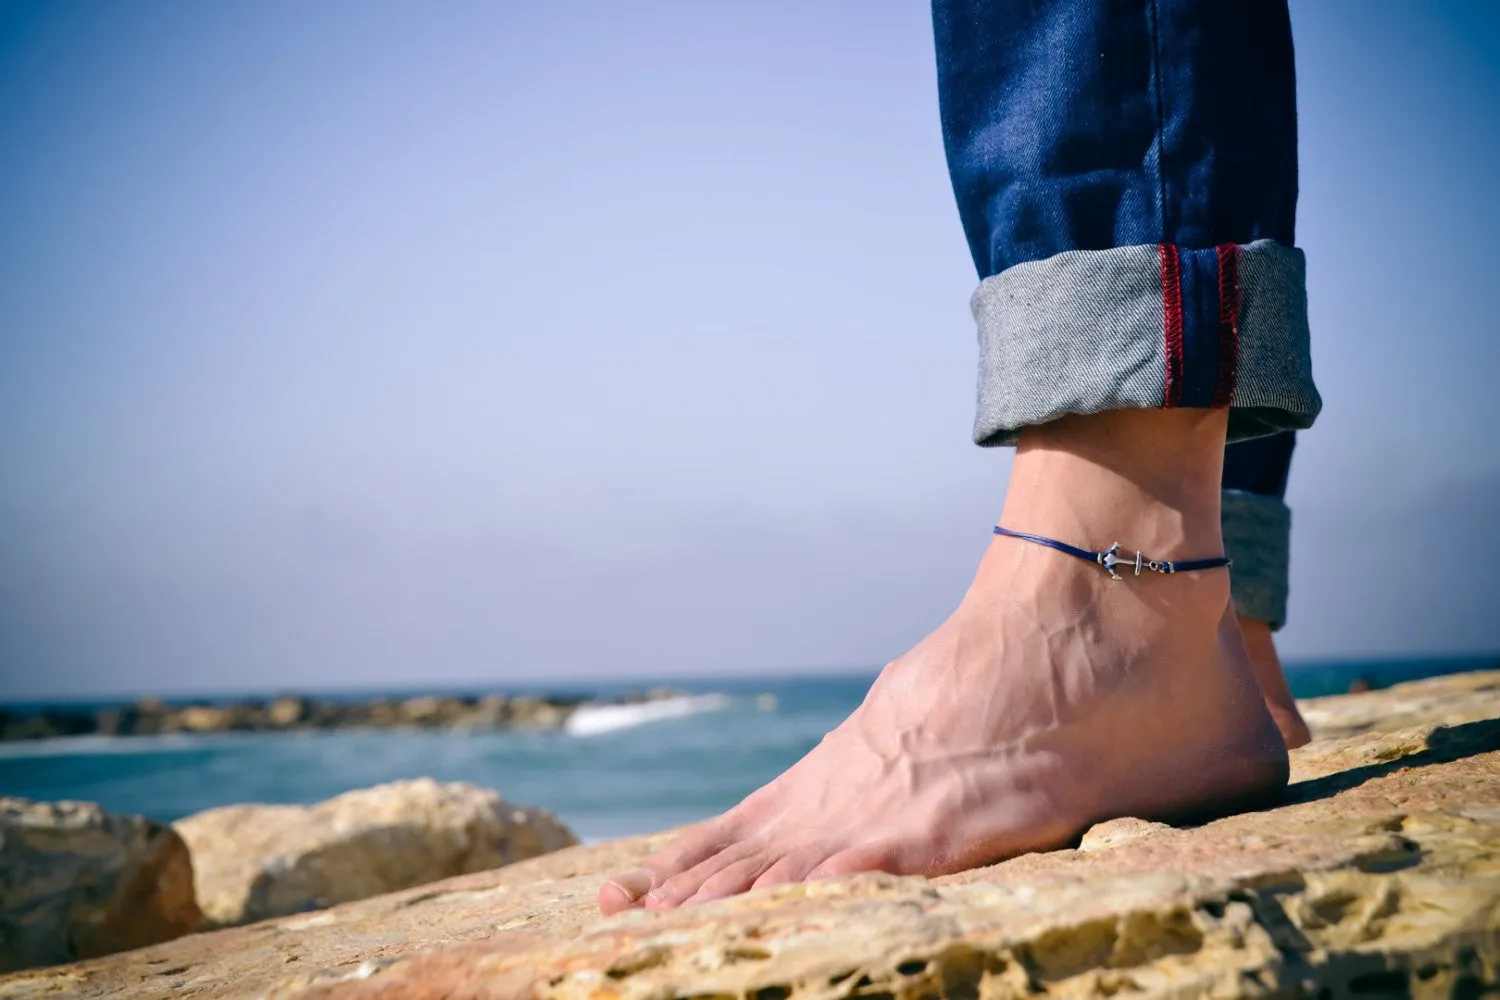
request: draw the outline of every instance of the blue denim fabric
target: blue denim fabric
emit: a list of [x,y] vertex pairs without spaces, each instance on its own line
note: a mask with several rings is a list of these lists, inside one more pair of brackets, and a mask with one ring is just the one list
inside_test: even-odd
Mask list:
[[1295,81],[1289,14],[1282,0],[936,0],[933,9],[943,133],[953,185],[970,250],[982,279],[1016,264],[1065,252],[1162,243],[1201,248],[1266,239],[1293,246],[1297,189]]
[[[943,135],[963,227],[980,279],[1064,253],[1168,244],[1183,248],[1181,288],[1189,321],[1213,307],[1211,247],[1267,240],[1293,247],[1297,190],[1295,77],[1289,14],[1284,0],[932,0]],[[1257,554],[1240,560],[1235,596],[1241,610],[1280,624],[1286,595],[1286,517],[1279,516],[1295,435],[1286,433],[1230,445],[1225,451],[1224,488],[1236,503],[1226,505],[1226,533]],[[1180,405],[1209,405],[1213,358],[1196,356],[1214,345],[1191,336],[1184,343],[1186,376]],[[1115,345],[1115,381],[1140,380],[1151,360]],[[1006,307],[1006,336],[1027,337],[1014,327],[1017,280],[997,300],[992,295],[984,308]],[[975,436],[986,443],[1005,442],[1004,420],[985,421],[982,412]],[[1033,288],[1022,305],[1050,308]],[[981,373],[981,411],[996,404],[987,398]],[[1126,301],[1116,294],[1102,294],[1104,305]],[[1093,412],[1063,400],[1064,410]]]
[[1224,490],[1236,490],[1264,496],[1282,497],[1285,493],[1296,436],[1292,431],[1235,443],[1226,448],[1222,482]]

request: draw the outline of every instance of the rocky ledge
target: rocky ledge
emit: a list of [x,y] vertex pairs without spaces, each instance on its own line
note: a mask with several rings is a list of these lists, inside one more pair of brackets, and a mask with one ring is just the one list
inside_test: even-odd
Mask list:
[[1294,782],[1281,806],[1187,828],[1126,819],[1096,826],[1075,849],[1033,855],[935,880],[868,876],[770,889],[688,910],[600,918],[593,908],[602,875],[632,865],[667,835],[562,850],[546,857],[306,914],[186,938],[112,957],[0,978],[0,997],[260,997],[326,1000],[357,998],[806,998],[1051,997],[1270,998],[1481,997],[1500,984],[1500,672],[1463,675],[1307,703],[1319,739],[1294,754]]
[[362,728],[547,729],[561,728],[580,706],[620,705],[685,698],[684,694],[664,686],[610,700],[591,699],[580,695],[426,695],[404,699],[330,700],[290,694],[269,700],[245,700],[227,703],[166,702],[153,698],[92,708],[43,707],[26,709],[0,706],[0,742],[86,735],[129,736],[181,733],[240,732]]

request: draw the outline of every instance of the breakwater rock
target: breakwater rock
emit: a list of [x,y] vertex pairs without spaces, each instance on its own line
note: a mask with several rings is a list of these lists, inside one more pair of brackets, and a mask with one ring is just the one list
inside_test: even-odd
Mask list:
[[162,942],[196,930],[199,920],[188,848],[171,828],[142,817],[113,815],[88,802],[42,802],[0,797],[0,971],[72,961]]
[[0,972],[51,965],[126,951],[208,929],[308,911],[464,874],[488,870],[578,844],[577,838],[549,811],[507,803],[497,792],[465,783],[439,783],[426,777],[353,791],[311,806],[240,805],[208,810],[168,826],[140,816],[110,814],[91,802],[46,802],[0,797]]
[[496,868],[577,844],[577,838],[551,812],[507,803],[497,792],[465,783],[439,783],[425,777],[353,791],[312,806],[280,805],[237,805],[211,809],[174,824],[192,854],[197,898],[207,926],[227,926],[323,908],[453,876]]
[[164,734],[404,727],[442,729],[553,729],[562,727],[580,706],[624,705],[683,698],[681,693],[664,687],[655,689],[602,702],[579,695],[427,695],[409,698],[322,699],[290,694],[273,699],[215,703],[175,703],[149,698],[125,704],[88,708],[48,707],[23,709],[0,707],[0,742],[85,735],[127,736]]
[[773,888],[684,910],[600,918],[594,896],[604,875],[628,868],[664,841],[666,834],[565,850],[546,857],[306,914],[186,938],[110,958],[0,978],[0,997],[256,997],[337,1000],[360,998],[736,998],[774,1000],[813,998],[1171,998],[1474,998],[1493,995],[1500,972],[1500,673],[1476,673],[1352,696],[1362,703],[1326,698],[1306,707],[1342,728],[1293,753],[1294,781],[1281,805],[1188,828],[1123,819],[1096,826],[1075,849],[1036,854],[936,880],[870,875]]

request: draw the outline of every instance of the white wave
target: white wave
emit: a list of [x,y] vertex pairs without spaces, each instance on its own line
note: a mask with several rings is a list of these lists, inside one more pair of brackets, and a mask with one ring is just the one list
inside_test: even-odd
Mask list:
[[183,751],[203,746],[208,739],[204,735],[176,733],[138,736],[86,735],[57,737],[0,743],[0,759],[25,759],[83,755],[118,755]]
[[578,707],[568,718],[565,727],[570,734],[582,736],[593,735],[705,712],[720,711],[730,706],[732,700],[725,694],[675,696],[643,702],[624,704],[585,704]]

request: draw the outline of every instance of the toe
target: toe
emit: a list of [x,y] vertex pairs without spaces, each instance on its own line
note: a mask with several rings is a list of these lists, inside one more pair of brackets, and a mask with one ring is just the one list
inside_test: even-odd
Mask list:
[[748,890],[758,878],[778,861],[776,854],[760,853],[733,863],[705,880],[695,893],[685,901],[683,905],[694,905],[728,897]]
[[833,852],[824,848],[806,848],[795,851],[780,858],[755,880],[752,887],[757,888],[804,881],[812,870],[830,856]]
[[646,896],[645,905],[654,909],[672,908],[680,905],[695,894],[705,882],[727,868],[757,853],[760,847],[752,842],[747,841],[734,844],[689,869],[661,883]]
[[806,878],[811,879],[828,878],[870,871],[878,871],[899,874],[903,871],[902,852],[889,844],[875,844],[855,847],[835,853],[818,864],[807,873]]
[[624,875],[614,877],[601,886],[598,897],[599,908],[606,916],[615,914],[636,905],[652,888],[654,875],[646,869],[637,869]]
[[687,871],[720,852],[737,841],[736,829],[729,813],[693,827],[655,853],[642,864],[642,868],[652,873],[655,879],[654,885],[659,885],[671,878]]

